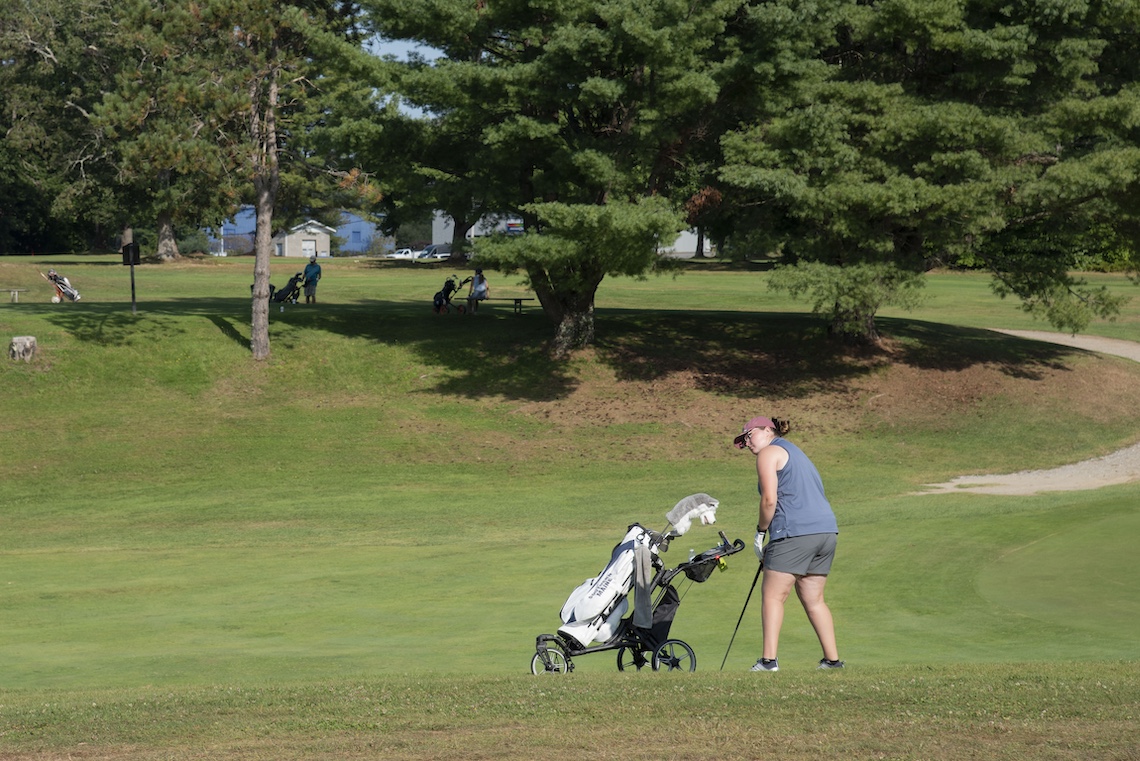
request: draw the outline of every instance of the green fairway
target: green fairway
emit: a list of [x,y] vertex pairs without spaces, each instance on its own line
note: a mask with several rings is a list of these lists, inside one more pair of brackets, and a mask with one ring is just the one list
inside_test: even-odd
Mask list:
[[[819,465],[841,525],[840,549],[828,591],[850,677],[862,669],[891,681],[892,669],[1011,668],[1010,664],[1127,662],[1135,688],[1135,633],[1140,627],[1140,573],[1128,540],[1140,527],[1140,484],[1011,498],[958,493],[916,496],[918,488],[963,474],[1045,468],[1105,454],[1140,439],[1140,364],[991,333],[985,327],[1043,329],[973,274],[933,274],[926,307],[913,314],[884,313],[891,354],[835,351],[803,307],[767,292],[763,272],[694,271],[667,278],[606,280],[598,297],[598,346],[558,365],[543,352],[552,327],[534,305],[517,315],[502,301],[477,317],[433,316],[429,300],[452,268],[358,260],[324,261],[318,304],[271,309],[272,358],[256,364],[248,354],[250,260],[212,260],[136,267],[138,313],[131,313],[128,273],[115,259],[0,259],[0,284],[30,288],[18,304],[0,303],[3,334],[36,336],[41,350],[32,363],[5,361],[0,372],[0,521],[0,704],[23,706],[47,689],[67,696],[89,691],[177,690],[182,697],[219,685],[266,688],[373,680],[482,679],[527,675],[536,635],[557,630],[559,609],[574,586],[599,572],[630,522],[664,529],[666,512],[686,494],[705,491],[722,501],[716,528],[750,544],[757,511],[753,464],[729,444],[744,418],[763,413],[789,417],[797,439]],[[703,584],[686,587],[672,633],[692,645],[710,690],[756,570],[750,548]],[[812,677],[819,647],[802,613],[790,603],[779,656],[789,679]],[[733,644],[725,672],[747,672],[760,648],[758,594]],[[80,303],[53,305],[37,271],[50,265],[69,277],[84,296]],[[717,543],[716,531],[697,526],[664,557],[671,564]],[[577,658],[575,679],[611,679],[613,652]],[[1108,336],[1133,339],[1140,305],[1132,302],[1120,320],[1089,329]],[[524,292],[511,277],[490,278],[496,296]],[[275,259],[275,283],[292,273]]]

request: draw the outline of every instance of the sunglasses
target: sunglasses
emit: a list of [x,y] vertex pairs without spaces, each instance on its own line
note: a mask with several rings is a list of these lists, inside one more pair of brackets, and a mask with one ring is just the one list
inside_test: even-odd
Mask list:
[[751,434],[758,429],[753,428],[735,437],[734,442],[737,448],[745,448],[748,444]]

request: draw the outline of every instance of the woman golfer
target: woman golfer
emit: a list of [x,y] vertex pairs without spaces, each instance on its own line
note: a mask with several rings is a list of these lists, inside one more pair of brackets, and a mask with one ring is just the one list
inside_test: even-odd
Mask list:
[[[821,478],[815,466],[801,450],[783,437],[791,429],[788,421],[759,416],[748,421],[733,442],[740,449],[746,448],[755,455],[760,497],[755,550],[763,566],[762,605],[763,653],[752,671],[778,671],[777,651],[786,600],[794,587],[818,638],[824,655],[818,666],[822,669],[842,668],[845,664],[839,660],[832,615],[824,599],[824,589],[835,552],[838,530],[836,518],[825,495]],[[764,545],[765,534],[770,541]]]

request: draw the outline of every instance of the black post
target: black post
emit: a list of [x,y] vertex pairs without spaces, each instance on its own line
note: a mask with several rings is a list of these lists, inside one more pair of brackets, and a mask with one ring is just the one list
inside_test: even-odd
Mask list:
[[140,259],[139,247],[137,243],[132,242],[126,244],[122,247],[123,265],[130,265],[132,314],[137,313],[134,270],[134,265],[139,263]]

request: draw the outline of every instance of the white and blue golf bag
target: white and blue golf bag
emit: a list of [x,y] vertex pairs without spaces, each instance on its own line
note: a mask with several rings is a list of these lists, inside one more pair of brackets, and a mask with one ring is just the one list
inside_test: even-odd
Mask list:
[[632,524],[621,542],[613,549],[611,560],[598,576],[586,580],[573,591],[562,608],[560,616],[564,624],[558,630],[559,634],[584,647],[593,642],[608,642],[617,632],[621,621],[629,609],[628,595],[633,586],[637,556],[647,554],[656,557],[657,547],[651,545],[649,531],[638,524]]
[[653,626],[651,598],[652,583],[657,569],[663,565],[658,553],[668,548],[668,539],[683,535],[694,521],[707,525],[714,523],[718,501],[703,492],[681,500],[667,516],[671,526],[663,533],[653,532],[636,523],[629,526],[626,535],[614,548],[609,562],[599,575],[585,581],[571,593],[560,613],[563,624],[558,630],[558,634],[583,648],[593,643],[607,643],[620,633],[620,625],[629,608],[629,594],[636,584],[638,592],[635,596],[636,609],[632,621],[633,626],[648,629]]

